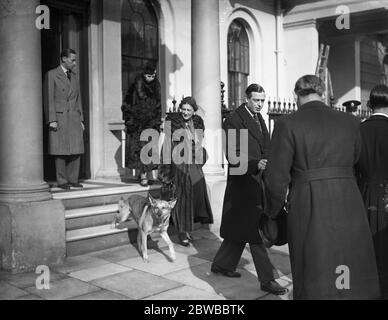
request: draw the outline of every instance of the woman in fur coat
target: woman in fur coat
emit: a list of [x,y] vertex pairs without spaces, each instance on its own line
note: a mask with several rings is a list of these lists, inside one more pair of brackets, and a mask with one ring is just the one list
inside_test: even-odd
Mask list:
[[[177,204],[173,210],[172,217],[174,224],[179,232],[180,243],[184,246],[188,246],[191,239],[189,232],[193,231],[194,223],[199,222],[203,224],[209,224],[213,223],[213,215],[209,200],[204,176],[202,168],[206,161],[206,152],[202,145],[205,130],[203,120],[200,116],[195,114],[198,109],[195,99],[191,97],[185,97],[180,104],[180,112],[169,114],[164,125],[166,136],[163,148],[163,155],[167,154],[171,155],[171,162],[167,161],[163,156],[164,163],[172,163],[161,166],[172,174],[172,180],[175,186],[175,195],[177,199]],[[167,132],[171,132],[170,136]]]
[[148,129],[153,129],[160,131],[162,113],[161,110],[161,99],[160,84],[156,76],[156,67],[152,64],[147,64],[143,72],[136,77],[134,82],[130,87],[125,98],[122,108],[123,118],[125,122],[126,132],[126,156],[125,163],[127,168],[132,169],[136,169],[140,171],[140,183],[143,187],[148,185],[148,175],[152,170],[156,169],[156,164],[144,165],[140,158],[141,149],[148,143],[140,140],[142,131]]

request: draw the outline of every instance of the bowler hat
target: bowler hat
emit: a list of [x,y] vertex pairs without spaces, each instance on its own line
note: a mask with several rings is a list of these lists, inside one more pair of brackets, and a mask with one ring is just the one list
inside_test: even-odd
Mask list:
[[344,101],[343,106],[346,107],[346,112],[353,112],[357,111],[357,107],[362,104],[360,103],[362,102],[355,100],[350,100],[345,102]]
[[281,246],[287,244],[287,212],[283,207],[276,218],[271,218],[265,214],[262,214],[260,219],[259,226],[259,233],[264,245],[268,248],[274,245],[277,246]]

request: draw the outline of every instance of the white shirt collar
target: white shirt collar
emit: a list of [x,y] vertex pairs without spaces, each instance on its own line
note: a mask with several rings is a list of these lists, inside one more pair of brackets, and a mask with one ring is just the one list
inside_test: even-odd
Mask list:
[[67,75],[67,71],[68,71],[65,67],[64,68],[62,64],[61,67],[65,74]]
[[246,104],[245,103],[245,107],[246,109],[252,117],[253,118],[254,118],[254,114],[250,111]]
[[384,113],[382,113],[376,112],[378,113],[373,113],[372,116],[378,115],[379,116],[383,116],[388,118],[388,115]]

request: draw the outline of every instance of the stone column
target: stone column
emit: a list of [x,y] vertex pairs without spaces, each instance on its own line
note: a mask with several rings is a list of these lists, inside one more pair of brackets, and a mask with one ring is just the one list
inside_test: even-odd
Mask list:
[[48,184],[43,181],[43,154],[41,48],[40,30],[36,27],[35,22],[37,17],[36,8],[41,4],[39,0],[9,0],[0,2],[0,41],[1,45],[0,56],[0,157],[0,268],[15,271],[30,269],[35,265],[57,263],[63,259],[65,243],[64,238],[64,212],[62,204],[51,200]]
[[192,94],[200,108],[199,114],[203,116],[206,130],[210,131],[206,136],[206,148],[209,154],[209,160],[204,169],[207,176],[221,175],[225,174],[222,168],[222,141],[220,131],[222,126],[221,107],[221,90],[220,67],[220,42],[219,19],[219,0],[192,0]]
[[206,148],[209,154],[209,159],[204,168],[208,192],[214,218],[214,224],[209,226],[213,232],[218,233],[221,221],[223,200],[226,184],[226,179],[222,165],[223,159],[222,140],[221,91],[220,62],[219,0],[192,0],[192,94],[200,108],[199,113],[204,119],[206,131]]
[[8,2],[3,1],[0,10],[0,41],[1,45],[0,56],[1,63],[0,68],[0,126],[1,130],[0,151],[1,156],[0,177],[0,201],[34,201],[47,200],[51,198],[48,186],[43,180],[43,147],[42,116],[42,88],[41,65],[41,51],[40,32],[35,26],[35,19],[39,16],[34,13],[39,4],[38,0],[31,1],[13,0]]

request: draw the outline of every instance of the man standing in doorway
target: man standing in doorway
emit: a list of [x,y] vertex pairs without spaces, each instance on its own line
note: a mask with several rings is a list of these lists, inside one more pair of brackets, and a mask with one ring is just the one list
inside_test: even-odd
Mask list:
[[80,94],[79,85],[75,71],[77,56],[75,51],[71,49],[66,49],[61,54],[61,63],[59,67],[49,71],[46,75],[44,86],[44,106],[46,122],[49,127],[49,154],[55,156],[56,176],[58,187],[68,191],[71,187],[76,188],[81,188],[83,187],[79,182],[80,157],[84,152],[83,132],[85,128],[83,121],[83,114]]
[[[288,289],[281,286],[274,279],[278,275],[271,262],[259,234],[259,223],[260,215],[263,211],[263,194],[261,177],[266,167],[267,162],[266,157],[269,144],[269,134],[263,118],[260,113],[265,100],[265,91],[259,84],[251,84],[246,91],[246,103],[243,104],[224,121],[225,136],[228,137],[229,130],[235,130],[237,135],[236,146],[227,138],[225,152],[229,162],[227,185],[224,198],[222,218],[220,233],[224,239],[211,267],[211,271],[229,277],[238,277],[242,275],[235,271],[246,244],[249,244],[255,267],[261,286],[261,290],[277,295],[287,294]],[[236,153],[244,163],[233,164],[229,156],[228,150],[235,148]],[[247,151],[239,144],[240,136],[244,130],[248,131]],[[247,171],[240,174],[233,174],[233,166],[247,167]]]

